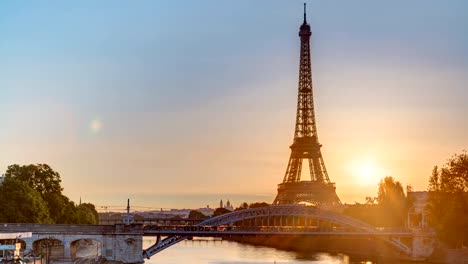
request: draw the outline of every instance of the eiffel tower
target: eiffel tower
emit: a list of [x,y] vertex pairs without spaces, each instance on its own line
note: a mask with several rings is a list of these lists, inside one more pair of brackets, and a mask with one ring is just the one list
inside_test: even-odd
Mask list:
[[[278,186],[278,193],[273,204],[295,204],[303,202],[316,206],[323,207],[333,207],[340,206],[341,202],[335,191],[335,184],[331,182],[327,173],[320,149],[321,145],[318,140],[313,101],[312,79],[311,70],[310,47],[311,28],[306,19],[306,6],[304,2],[304,19],[303,23],[300,27],[299,35],[301,42],[297,110],[295,130],[293,144],[290,146],[291,150],[291,154],[283,181]],[[304,160],[306,160],[310,173],[310,180],[301,180],[302,165]]]

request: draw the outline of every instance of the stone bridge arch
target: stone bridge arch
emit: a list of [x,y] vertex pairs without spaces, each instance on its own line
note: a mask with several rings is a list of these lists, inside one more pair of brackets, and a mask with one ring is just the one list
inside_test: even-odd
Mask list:
[[37,256],[39,255],[48,257],[50,259],[63,259],[65,256],[65,246],[62,241],[56,238],[50,237],[46,237],[48,238],[42,238],[34,240],[32,244],[32,249],[35,255]]
[[102,256],[102,250],[103,244],[102,239],[89,237],[90,238],[81,238],[74,240],[70,242],[70,255],[72,259],[93,257]]

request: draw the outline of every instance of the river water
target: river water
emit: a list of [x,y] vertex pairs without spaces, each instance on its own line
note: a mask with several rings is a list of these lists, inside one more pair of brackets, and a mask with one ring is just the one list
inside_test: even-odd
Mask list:
[[[200,239],[195,238],[191,241],[185,240],[155,255],[149,260],[144,261],[148,264],[268,264],[273,264],[296,263],[300,264],[313,263],[331,263],[336,264],[359,263],[371,264],[376,263],[365,259],[354,259],[344,254],[318,253],[311,253],[307,254],[278,250],[273,248],[249,245],[230,241],[224,241],[200,238]],[[145,237],[143,243],[143,247],[146,248],[155,243],[155,239]]]

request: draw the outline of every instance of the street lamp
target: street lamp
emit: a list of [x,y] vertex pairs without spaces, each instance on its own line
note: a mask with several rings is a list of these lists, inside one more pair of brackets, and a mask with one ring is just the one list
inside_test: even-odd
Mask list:
[[[14,244],[15,244],[14,254],[13,255],[13,259],[18,258],[22,257],[20,255],[21,245],[19,249],[17,248],[18,240],[18,239],[22,237],[21,233],[19,236],[18,234],[15,238]],[[17,251],[18,249],[18,253]]]

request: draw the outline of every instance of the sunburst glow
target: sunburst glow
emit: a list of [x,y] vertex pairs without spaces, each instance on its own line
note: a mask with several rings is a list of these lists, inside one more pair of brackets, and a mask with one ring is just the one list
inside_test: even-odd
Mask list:
[[356,183],[362,186],[366,186],[375,185],[379,182],[379,180],[385,176],[385,170],[379,166],[377,164],[375,161],[369,159],[365,160],[354,162],[351,167],[351,171],[354,179],[355,179]]

